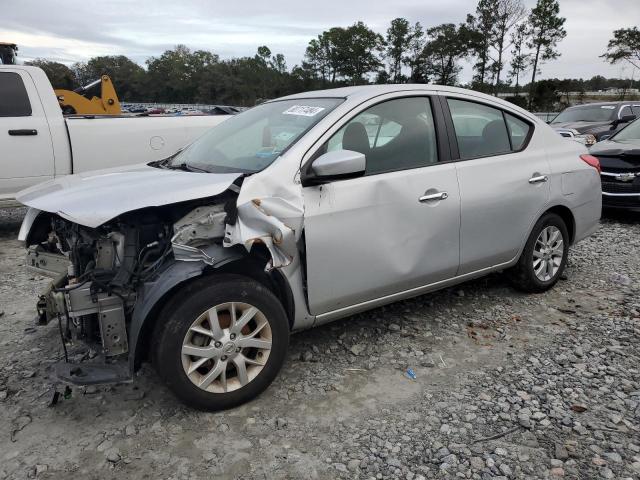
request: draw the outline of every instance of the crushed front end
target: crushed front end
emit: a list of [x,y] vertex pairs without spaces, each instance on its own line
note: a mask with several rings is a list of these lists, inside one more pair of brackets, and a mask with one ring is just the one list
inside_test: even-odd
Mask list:
[[125,213],[95,228],[87,227],[63,218],[59,215],[30,209],[24,221],[20,237],[27,247],[26,262],[28,269],[53,278],[48,287],[40,296],[37,303],[38,323],[45,325],[51,322],[57,322],[65,353],[65,361],[55,365],[55,373],[60,381],[81,385],[130,381],[135,365],[135,352],[142,324],[154,303],[178,283],[201,274],[205,270],[238,257],[238,248],[222,248],[228,222],[235,222],[235,200],[238,191],[235,186],[223,194],[211,199],[143,209]]
[[[107,383],[126,380],[131,378],[127,360],[129,351],[127,326],[136,303],[138,288],[159,272],[172,253],[171,244],[172,222],[153,212],[123,215],[97,228],[90,228],[70,222],[56,215],[42,212],[38,215],[29,229],[26,264],[29,269],[54,278],[37,302],[38,322],[43,325],[53,321],[58,323],[67,361],[56,366],[56,373],[61,380],[79,384]],[[76,365],[69,362],[68,345],[75,348],[84,344],[85,357],[98,357],[95,361]]]

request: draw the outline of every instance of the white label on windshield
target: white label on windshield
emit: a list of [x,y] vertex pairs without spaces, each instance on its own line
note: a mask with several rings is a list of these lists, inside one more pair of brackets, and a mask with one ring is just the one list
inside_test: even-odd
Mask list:
[[319,107],[299,105],[294,105],[288,109],[283,112],[283,114],[292,115],[311,117],[316,115],[325,109],[324,107]]
[[605,105],[600,107],[602,108],[600,109],[614,109],[617,107],[613,106]]

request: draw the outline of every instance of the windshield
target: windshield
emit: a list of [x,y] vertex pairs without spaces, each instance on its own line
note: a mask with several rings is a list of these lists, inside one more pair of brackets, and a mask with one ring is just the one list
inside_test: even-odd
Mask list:
[[640,140],[640,121],[636,120],[620,131],[615,135],[611,137],[617,141],[626,140]]
[[254,173],[267,167],[306,132],[344,100],[336,98],[320,98],[318,99],[303,99],[269,102],[255,107],[234,116],[212,129],[176,155],[171,159],[170,166],[184,165],[194,170],[219,173],[239,172],[244,173]]
[[578,122],[582,121],[587,122],[607,122],[615,119],[616,107],[615,105],[594,105],[588,106],[570,107],[561,112],[551,123],[553,124],[565,122]]

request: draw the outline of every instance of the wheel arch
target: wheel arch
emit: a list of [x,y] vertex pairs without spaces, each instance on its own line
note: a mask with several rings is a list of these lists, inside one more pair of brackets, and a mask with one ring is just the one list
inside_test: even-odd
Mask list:
[[269,272],[265,271],[266,262],[264,258],[264,254],[259,246],[250,252],[235,256],[229,261],[217,266],[206,266],[200,262],[175,262],[170,268],[174,268],[179,271],[172,275],[170,279],[161,285],[154,284],[153,288],[163,289],[161,295],[149,296],[149,302],[144,302],[138,312],[134,311],[130,326],[130,341],[129,364],[131,372],[136,371],[148,356],[153,343],[153,339],[159,313],[170,300],[189,284],[205,277],[213,278],[217,275],[231,273],[243,276],[259,282],[271,291],[281,303],[286,313],[290,330],[293,326],[295,311],[294,297],[287,278],[278,269],[274,269]]
[[552,213],[556,214],[561,217],[565,224],[567,228],[569,235],[570,241],[570,245],[574,243],[576,231],[576,225],[575,218],[570,208],[563,205],[556,205],[546,210],[539,218],[548,213]]

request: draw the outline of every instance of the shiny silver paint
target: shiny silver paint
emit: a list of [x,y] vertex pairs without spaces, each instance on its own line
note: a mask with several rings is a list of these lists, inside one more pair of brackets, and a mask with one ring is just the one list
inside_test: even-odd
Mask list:
[[[345,101],[333,110],[267,169],[245,178],[237,198],[238,220],[235,226],[227,226],[223,246],[244,245],[248,251],[256,240],[265,244],[271,253],[270,268],[277,268],[287,279],[295,305],[293,330],[303,329],[364,310],[459,283],[515,264],[537,219],[548,209],[563,209],[572,216],[573,243],[596,231],[601,211],[600,179],[596,171],[578,158],[587,150],[577,143],[567,142],[537,117],[509,103],[489,96],[451,87],[412,85],[390,85],[345,88],[294,95],[288,98],[344,97]],[[525,151],[448,163],[302,187],[299,171],[326,140],[358,113],[384,100],[417,95],[454,97],[488,104],[527,119],[536,128]],[[224,191],[238,176],[174,172],[169,175],[147,173],[154,178],[148,189],[132,194],[117,184],[119,174],[114,171],[113,180],[99,179],[100,195],[85,193],[81,185],[66,192],[55,192],[65,186],[53,181],[39,196],[37,187],[21,197],[25,204],[44,210],[58,212],[87,226],[96,225],[131,209],[154,205],[165,205],[180,200],[208,197]],[[169,280],[159,279],[160,292],[150,286],[141,293],[142,306],[134,311],[132,335],[138,335],[148,312],[167,290],[202,271],[204,262],[194,262],[182,273],[179,260],[168,270]],[[306,246],[306,272],[304,276],[299,246],[304,229]],[[168,199],[155,193],[159,190],[169,192]],[[132,177],[128,187],[137,188]]]

